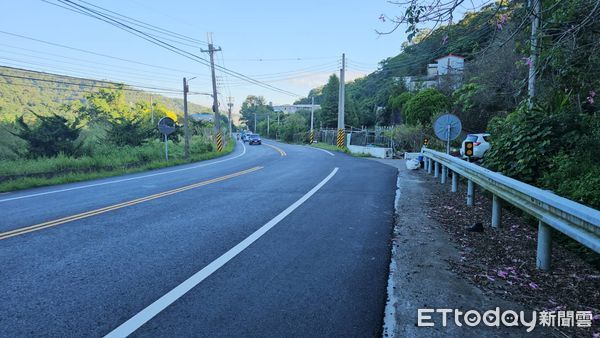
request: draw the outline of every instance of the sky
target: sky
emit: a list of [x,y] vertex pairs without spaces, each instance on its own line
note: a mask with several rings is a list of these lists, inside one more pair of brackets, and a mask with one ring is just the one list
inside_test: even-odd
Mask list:
[[[263,0],[250,1],[234,0],[205,1],[163,0],[85,0],[90,3],[150,24],[199,40],[198,42],[190,40],[176,46],[207,59],[209,55],[200,51],[207,48],[206,41],[210,32],[215,47],[221,47],[222,51],[215,53],[215,62],[219,65],[303,97],[307,96],[309,89],[325,84],[330,73],[339,73],[342,52],[347,56],[346,80],[351,80],[374,71],[381,60],[397,55],[406,36],[401,29],[390,35],[379,35],[374,31],[392,29],[391,23],[379,20],[380,14],[397,15],[400,8],[384,0],[309,0],[299,1]],[[17,67],[156,88],[182,89],[182,77],[193,78],[189,85],[191,92],[211,92],[210,67],[171,52],[106,23],[48,3],[59,3],[56,0],[3,1],[0,16],[0,64]],[[238,110],[247,95],[260,95],[273,104],[290,104],[299,97],[254,85],[217,71],[220,109],[224,111],[227,98],[233,97],[234,111]],[[114,57],[111,58],[54,46],[9,34],[14,34]],[[210,97],[205,95],[190,95],[190,101],[207,106],[212,104]]]

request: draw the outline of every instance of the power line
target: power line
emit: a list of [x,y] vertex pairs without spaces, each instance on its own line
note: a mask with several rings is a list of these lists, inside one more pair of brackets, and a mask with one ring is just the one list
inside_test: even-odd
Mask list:
[[[200,63],[206,66],[209,66],[209,62],[205,59],[197,55],[181,49],[163,41],[155,37],[123,23],[116,19],[82,5],[74,3],[73,1],[67,0],[58,0],[58,1],[71,7],[75,6],[80,8],[93,15],[97,19],[103,21],[137,36],[149,42],[171,51],[182,56]],[[261,87],[296,97],[300,97],[301,96],[292,92],[270,85],[249,77],[236,71],[220,66],[216,66],[220,72],[226,73],[232,76],[252,83]]]
[[[122,87],[123,90],[134,91],[144,91],[140,89],[128,88],[126,84],[107,81],[81,78],[77,77],[63,75],[59,75],[38,71],[29,70],[11,67],[0,66],[0,68],[10,69],[10,70],[47,76],[52,77],[59,77],[89,82],[107,84],[103,86],[92,84],[53,80],[41,78],[37,78],[29,76],[21,76],[4,73],[0,73],[0,76],[22,79],[33,80],[45,82],[63,84],[106,89],[115,89],[115,87]],[[166,88],[143,86],[136,86],[136,87],[145,89],[161,91],[171,93],[181,93],[181,90]]]
[[[138,27],[161,34],[162,34],[161,38],[168,41],[194,48],[198,46],[189,43],[202,44],[206,44],[206,42],[158,27],[129,17],[109,10],[82,0],[78,0],[81,2],[99,9],[105,12],[112,13],[118,16],[122,20]],[[84,15],[90,17],[94,16],[81,9],[74,8],[54,3],[48,0],[39,0],[51,5]]]
[[[4,55],[0,56],[0,59],[24,64],[31,65],[35,65],[43,67],[49,67],[53,69],[58,69],[58,71],[73,71],[78,73],[84,77],[88,76],[87,74],[99,76],[107,76],[109,72],[118,72],[119,74],[138,79],[154,81],[160,80],[167,81],[174,81],[175,76],[170,77],[158,76],[148,77],[149,74],[139,73],[123,70],[118,70],[97,66],[92,69],[79,67],[87,67],[89,66],[50,58],[38,57],[21,53],[8,52],[12,54],[34,58],[37,60],[43,60],[66,65],[69,66],[75,66],[75,68],[69,68],[62,66],[57,66],[53,64],[34,62],[28,60],[5,57]],[[122,79],[116,78],[120,81],[124,81]],[[0,52],[7,52],[7,51],[0,50]],[[104,72],[97,72],[102,71]]]
[[[3,34],[24,39],[41,43],[52,46],[75,51],[98,56],[108,58],[125,62],[135,64],[146,66],[154,68],[159,69],[174,71],[185,73],[190,71],[179,69],[150,64],[142,62],[109,55],[96,52],[74,47],[68,46],[61,44],[47,41],[22,35],[8,32],[0,30],[0,34]],[[206,76],[201,74],[191,74],[193,75]]]
[[[25,51],[36,53],[35,56],[29,54],[23,54],[12,51],[4,51],[12,54],[16,54],[21,55],[44,59],[45,58],[38,56],[43,54],[47,55],[54,56],[64,59],[78,61],[95,65],[101,65],[108,66],[112,68],[129,70],[131,71],[140,72],[144,74],[151,74],[161,76],[173,76],[179,77],[179,71],[177,74],[171,73],[160,72],[152,71],[146,69],[132,68],[128,66],[123,66],[107,63],[100,62],[93,60],[78,58],[70,57],[62,55],[38,50],[19,47],[7,44],[0,43],[0,46],[8,47],[8,48]],[[191,74],[197,77],[206,77],[199,74]],[[64,62],[58,60],[55,62]]]

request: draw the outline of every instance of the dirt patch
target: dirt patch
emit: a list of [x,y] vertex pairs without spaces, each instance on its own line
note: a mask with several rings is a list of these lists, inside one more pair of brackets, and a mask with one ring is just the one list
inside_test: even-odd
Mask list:
[[[521,304],[527,309],[541,311],[592,311],[594,318],[591,328],[560,327],[556,329],[559,334],[570,337],[595,337],[600,331],[600,269],[594,264],[585,261],[557,241],[553,242],[552,259],[553,269],[548,272],[537,270],[535,258],[537,239],[537,228],[532,221],[520,215],[518,211],[502,210],[502,229],[491,228],[491,201],[479,190],[475,191],[474,207],[466,207],[466,186],[461,184],[457,193],[450,193],[450,184],[442,185],[422,171],[421,175],[427,178],[434,193],[429,195],[427,217],[439,222],[459,250],[460,257],[447,259],[452,270],[470,281],[486,294],[499,296],[505,299]],[[465,227],[476,222],[484,223],[484,233],[467,232]]]

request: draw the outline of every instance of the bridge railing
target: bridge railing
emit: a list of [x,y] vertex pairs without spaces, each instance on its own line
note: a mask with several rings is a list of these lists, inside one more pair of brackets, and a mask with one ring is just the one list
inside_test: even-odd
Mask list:
[[460,175],[467,180],[467,205],[473,205],[474,183],[493,194],[491,223],[493,227],[501,227],[502,203],[508,203],[535,217],[538,221],[538,239],[536,264],[538,268],[546,270],[550,268],[552,243],[550,227],[559,231],[594,251],[600,254],[600,211],[591,208],[559,196],[549,191],[541,189],[444,153],[424,148],[423,152],[426,171],[440,179],[442,184],[446,182],[451,170],[452,192],[457,192],[458,179]]

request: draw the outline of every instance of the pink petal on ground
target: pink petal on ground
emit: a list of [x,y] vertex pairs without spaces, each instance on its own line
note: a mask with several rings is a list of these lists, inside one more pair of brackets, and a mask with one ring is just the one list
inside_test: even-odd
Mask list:
[[508,272],[501,270],[500,269],[497,273],[498,276],[504,278],[506,278],[508,276]]
[[534,290],[539,288],[540,287],[536,284],[532,282],[530,282],[529,285],[533,290],[534,288]]

